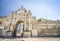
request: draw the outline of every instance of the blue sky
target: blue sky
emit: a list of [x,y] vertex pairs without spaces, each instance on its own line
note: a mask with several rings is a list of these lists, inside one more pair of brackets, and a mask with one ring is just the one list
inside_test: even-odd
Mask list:
[[28,10],[31,10],[33,16],[36,16],[37,19],[41,18],[52,19],[50,20],[55,20],[59,19],[60,21],[60,0],[0,0],[0,16],[9,16],[10,15],[12,11],[19,10],[17,9],[21,7],[22,4],[24,7],[25,8]]

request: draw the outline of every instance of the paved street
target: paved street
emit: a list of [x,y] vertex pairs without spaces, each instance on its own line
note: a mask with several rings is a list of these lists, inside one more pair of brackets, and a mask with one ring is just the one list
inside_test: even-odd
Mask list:
[[60,41],[60,37],[41,37],[39,38],[0,38],[0,41]]

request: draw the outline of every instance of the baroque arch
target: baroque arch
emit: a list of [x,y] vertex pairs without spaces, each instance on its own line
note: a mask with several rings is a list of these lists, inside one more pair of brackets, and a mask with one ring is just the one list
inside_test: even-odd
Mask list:
[[17,34],[18,25],[22,23],[23,23],[23,29],[21,30],[24,30],[24,21],[23,20],[19,20],[14,24],[13,29],[13,36],[16,36]]

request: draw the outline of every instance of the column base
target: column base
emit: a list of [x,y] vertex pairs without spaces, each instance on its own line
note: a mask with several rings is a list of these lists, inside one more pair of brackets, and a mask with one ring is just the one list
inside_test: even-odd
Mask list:
[[24,31],[23,33],[23,37],[31,37],[31,31]]

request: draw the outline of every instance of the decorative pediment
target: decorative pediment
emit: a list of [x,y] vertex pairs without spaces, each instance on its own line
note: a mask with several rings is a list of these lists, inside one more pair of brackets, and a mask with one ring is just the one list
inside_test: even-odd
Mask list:
[[22,13],[23,15],[26,11],[25,7],[24,9],[22,5],[20,9],[18,9],[17,13]]

